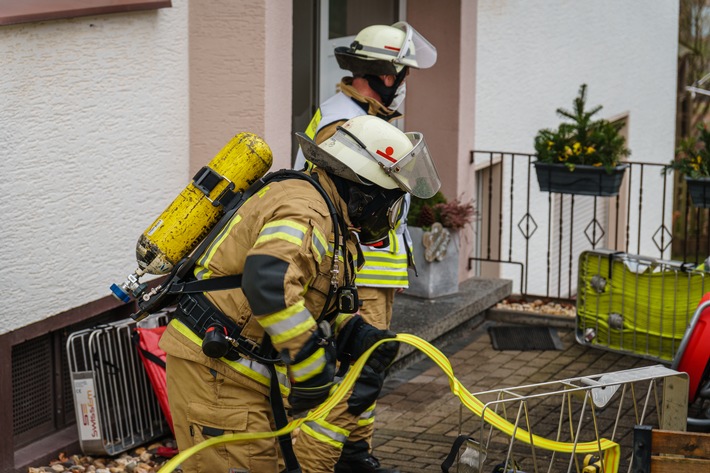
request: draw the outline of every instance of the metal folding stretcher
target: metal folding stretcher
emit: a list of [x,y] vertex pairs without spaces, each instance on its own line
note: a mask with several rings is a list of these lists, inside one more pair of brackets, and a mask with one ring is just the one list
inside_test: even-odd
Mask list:
[[595,250],[582,253],[579,262],[579,281],[577,301],[576,338],[581,344],[645,358],[670,364],[673,370],[689,373],[689,405],[697,401],[702,411],[687,418],[688,426],[701,430],[710,430],[710,409],[703,410],[703,403],[710,398],[710,278],[710,272],[690,264],[674,261],[668,261],[606,250]]
[[677,261],[669,261],[607,250],[584,251],[580,256],[577,303],[576,338],[579,343],[622,353],[626,353],[669,364],[676,354],[693,314],[705,292],[710,291],[710,273],[697,269],[693,265]]
[[[131,318],[113,323],[99,326],[72,333],[68,338],[66,346],[72,383],[80,446],[84,454],[115,455],[170,433],[170,429],[163,414],[132,340],[133,331],[137,324]],[[167,324],[168,316],[160,312],[143,321],[138,325],[145,328]]]

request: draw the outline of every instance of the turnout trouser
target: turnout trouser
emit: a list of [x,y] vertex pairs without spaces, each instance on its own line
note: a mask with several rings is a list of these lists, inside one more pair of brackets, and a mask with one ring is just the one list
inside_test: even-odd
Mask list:
[[[388,329],[391,321],[393,304],[396,288],[358,287],[358,296],[362,302],[360,313],[364,320],[375,327],[382,330]],[[344,455],[361,456],[370,452],[374,433],[375,410],[374,402],[359,415],[357,423],[349,437],[344,451]],[[372,375],[369,385],[384,381],[384,375],[375,380],[376,376]],[[358,386],[356,382],[355,397],[357,397]],[[360,387],[365,386],[363,381]],[[365,377],[369,374],[364,372]]]
[[[224,376],[201,364],[168,355],[167,360],[167,376],[168,398],[175,428],[175,435],[179,450],[183,451],[211,437],[229,433],[244,432],[267,432],[275,430],[271,407],[267,396],[251,388]],[[245,442],[237,442],[204,449],[182,463],[183,473],[279,473],[285,468],[276,437]],[[344,443],[357,424],[358,417],[347,412],[347,401],[339,405],[323,420],[309,421],[303,424],[294,442],[294,449],[303,473],[330,473],[341,454]]]
[[[263,432],[273,430],[274,424],[268,397],[263,394],[234,381],[201,364],[168,355],[166,362],[168,398],[173,419],[178,450],[182,451],[211,437],[229,433],[246,432]],[[233,443],[204,449],[183,462],[182,467],[184,473],[234,473],[251,472],[278,473],[284,468],[276,438],[270,438],[245,442]]]

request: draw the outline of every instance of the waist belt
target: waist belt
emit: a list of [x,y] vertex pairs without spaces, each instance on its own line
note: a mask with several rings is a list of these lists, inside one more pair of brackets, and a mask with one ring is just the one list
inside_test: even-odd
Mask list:
[[208,328],[213,325],[217,324],[225,328],[229,337],[237,343],[232,345],[225,357],[232,362],[242,357],[248,357],[260,362],[272,364],[279,360],[264,358],[269,355],[260,353],[260,345],[253,341],[241,335],[242,328],[218,309],[201,293],[190,293],[181,295],[174,316],[203,340]]
[[[274,352],[273,347],[267,335],[262,346],[240,335],[242,328],[218,309],[201,293],[184,293],[180,298],[175,313],[175,317],[203,340],[208,328],[216,323],[227,329],[227,335],[232,338],[235,342],[224,357],[233,362],[243,356],[250,358],[267,365],[271,378],[270,383],[270,394],[269,398],[277,429],[285,428],[288,422],[274,364],[282,362],[279,358],[267,358],[270,353],[262,353],[262,347],[264,352]],[[288,473],[302,473],[293,449],[290,432],[278,437],[280,446]]]

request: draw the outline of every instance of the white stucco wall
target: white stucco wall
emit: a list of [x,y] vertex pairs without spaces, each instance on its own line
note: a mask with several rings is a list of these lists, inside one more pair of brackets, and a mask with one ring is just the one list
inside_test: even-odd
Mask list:
[[[665,163],[672,159],[674,144],[678,11],[678,1],[648,1],[644,0],[577,2],[558,0],[478,0],[475,147],[480,150],[495,150],[534,153],[533,138],[540,128],[555,128],[560,120],[554,111],[559,107],[570,108],[581,84],[588,83],[588,106],[603,105],[599,118],[611,118],[628,113],[630,160]],[[649,200],[660,177],[655,169],[645,177],[646,203],[657,215],[656,219],[644,216],[642,231],[645,235],[653,234],[660,224],[661,204]],[[536,180],[532,187],[536,206],[544,205],[543,219],[536,218],[538,225],[546,229],[547,194],[538,193]],[[543,255],[546,251],[546,238],[532,238],[530,255]],[[526,193],[516,192],[512,208],[506,199],[505,208],[524,209]],[[517,269],[509,268],[502,275],[516,279]],[[642,253],[658,250],[642,245]],[[668,220],[671,203],[667,201],[665,211]],[[523,217],[521,213],[514,217],[514,225]]]
[[173,8],[0,27],[0,196],[0,259],[4,265],[0,277],[0,334],[108,295],[111,282],[121,282],[136,266],[133,250],[138,237],[188,181],[187,2],[173,1]]

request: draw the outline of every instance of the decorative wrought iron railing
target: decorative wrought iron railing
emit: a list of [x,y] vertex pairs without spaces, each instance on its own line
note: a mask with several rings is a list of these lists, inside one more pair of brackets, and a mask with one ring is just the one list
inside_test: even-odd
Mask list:
[[494,275],[514,279],[514,292],[527,296],[569,299],[576,296],[578,257],[584,250],[604,248],[664,260],[679,260],[696,266],[710,256],[709,222],[707,209],[695,207],[688,196],[685,184],[671,173],[663,174],[664,164],[630,161],[618,195],[611,197],[582,196],[539,191],[532,154],[492,151],[471,151],[470,163],[476,174],[478,220],[475,225],[474,249],[468,260],[469,269],[477,268],[480,275]]

